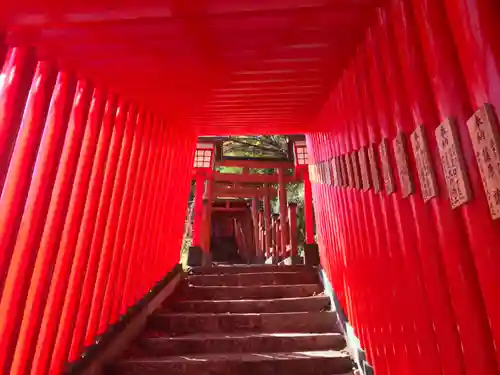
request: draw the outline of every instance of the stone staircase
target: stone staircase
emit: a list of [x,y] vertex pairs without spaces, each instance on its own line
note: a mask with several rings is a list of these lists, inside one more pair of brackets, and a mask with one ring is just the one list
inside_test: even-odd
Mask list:
[[330,302],[328,297],[323,296],[315,268],[303,266],[220,266],[195,268],[191,270],[178,299],[149,317],[146,330],[124,357],[109,366],[107,374],[126,375],[132,374],[151,375],[279,375],[318,375],[351,374],[353,370],[353,362],[345,350],[345,340],[337,329],[336,314],[329,311]]

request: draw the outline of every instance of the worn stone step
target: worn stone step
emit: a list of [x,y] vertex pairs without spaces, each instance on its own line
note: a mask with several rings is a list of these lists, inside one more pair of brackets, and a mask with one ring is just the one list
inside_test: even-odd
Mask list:
[[311,351],[309,352],[267,353],[210,354],[188,355],[183,356],[147,359],[129,359],[116,362],[108,368],[108,374],[121,375],[208,375],[257,375],[279,375],[283,374],[292,375],[329,375],[352,374],[353,363],[347,354],[337,351]]
[[181,313],[155,314],[149,317],[148,322],[148,331],[157,332],[163,332],[173,336],[194,333],[224,333],[247,332],[270,333],[298,332],[299,333],[317,333],[338,332],[337,325],[337,315],[333,312],[300,312],[298,313],[279,313],[239,314],[199,314]]
[[314,334],[304,333],[243,333],[241,334],[195,334],[186,336],[172,337],[145,338],[138,341],[134,349],[134,356],[141,357],[150,357],[210,353],[278,352],[297,351],[340,350],[345,348],[345,338],[340,333],[318,333]]
[[316,272],[316,268],[311,266],[301,265],[280,266],[276,265],[218,265],[220,266],[204,267],[194,267],[189,270],[189,274],[194,275],[202,275],[225,274],[254,273],[263,273],[286,272]]
[[330,299],[326,296],[319,295],[310,297],[292,298],[266,299],[226,300],[202,300],[198,301],[194,300],[182,301],[168,307],[170,310],[178,312],[209,313],[266,313],[322,311],[330,308]]
[[284,298],[307,297],[321,293],[323,288],[318,284],[299,284],[295,285],[275,285],[253,286],[186,286],[184,294],[189,300],[224,300],[247,299],[261,299]]
[[308,271],[300,272],[280,272],[278,271],[274,273],[245,273],[233,274],[211,275],[192,275],[187,278],[190,285],[203,286],[249,286],[272,285],[283,285],[306,284],[311,284],[318,283],[318,277],[316,273]]

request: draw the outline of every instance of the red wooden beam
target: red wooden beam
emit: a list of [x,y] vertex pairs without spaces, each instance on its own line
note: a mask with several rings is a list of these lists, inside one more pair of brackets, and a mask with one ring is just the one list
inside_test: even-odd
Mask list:
[[240,167],[258,169],[283,168],[287,168],[292,169],[294,168],[294,163],[289,161],[284,161],[254,160],[222,160],[220,161],[216,161],[215,166],[218,167]]
[[[239,174],[223,173],[219,172],[215,172],[214,177],[216,182],[242,183],[257,183],[264,184],[262,183],[278,184],[278,175],[251,174],[245,175]],[[301,180],[295,176],[284,176],[284,183],[298,182]]]

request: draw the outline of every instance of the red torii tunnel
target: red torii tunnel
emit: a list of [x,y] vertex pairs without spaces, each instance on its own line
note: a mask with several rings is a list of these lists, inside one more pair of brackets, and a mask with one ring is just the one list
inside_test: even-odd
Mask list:
[[493,375],[500,374],[500,142],[497,117],[500,106],[500,2],[494,0],[209,0],[200,2],[147,0],[66,2],[58,1],[7,0],[0,3],[0,59],[4,60],[0,80],[0,365],[2,374],[60,374],[65,363],[80,358],[83,349],[121,321],[179,261],[196,142],[199,135],[306,134],[321,263],[377,374]]

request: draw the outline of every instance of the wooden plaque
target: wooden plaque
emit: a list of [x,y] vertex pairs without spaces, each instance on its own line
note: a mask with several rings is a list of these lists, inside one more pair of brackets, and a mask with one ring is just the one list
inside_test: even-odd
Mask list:
[[385,137],[381,142],[379,146],[379,150],[382,167],[382,174],[384,182],[386,193],[389,195],[395,192],[395,183],[389,156],[389,148],[388,141]]
[[371,175],[371,179],[374,189],[375,193],[379,193],[381,189],[380,182],[380,176],[377,158],[377,154],[375,148],[377,147],[373,144],[371,144],[368,148],[368,156],[370,167]]
[[309,177],[311,181],[311,182],[316,183],[316,178],[315,173],[316,169],[316,165],[312,164],[308,166],[309,172]]
[[322,184],[323,184],[325,179],[324,176],[325,173],[324,168],[324,163],[322,160],[319,164],[319,183]]
[[354,177],[353,173],[352,160],[349,154],[345,154],[347,155],[344,155],[346,163],[348,181],[347,186],[350,187],[354,187]]
[[406,137],[404,133],[400,130],[397,135],[393,142],[393,147],[396,160],[396,165],[398,172],[401,188],[402,197],[405,198],[414,193],[415,191],[415,186],[411,174],[408,153]]
[[359,161],[357,153],[357,151],[354,151],[350,154],[353,171],[354,182],[354,186],[357,190],[361,190],[362,186],[361,183],[361,179]]
[[418,126],[410,137],[412,147],[415,157],[417,170],[424,202],[427,202],[438,195],[438,187],[434,169],[432,163],[432,159],[429,150],[424,126]]
[[338,173],[338,181],[339,187],[343,187],[343,173],[341,156],[337,155],[339,156],[336,156],[336,160]]
[[348,173],[347,166],[347,160],[344,154],[340,156],[342,175],[342,186],[344,187],[348,187],[349,185]]
[[337,187],[338,185],[338,172],[336,162],[336,157],[333,157],[330,161],[330,169],[332,172],[331,178],[331,182],[330,182],[332,186]]
[[333,172],[331,168],[331,165],[330,160],[326,160],[324,163],[325,167],[325,179],[324,183],[330,185],[332,180]]
[[370,172],[368,167],[367,152],[367,148],[362,146],[358,152],[359,163],[362,182],[362,189],[365,191],[369,190],[371,186],[370,177]]
[[500,218],[500,137],[497,119],[494,108],[491,104],[486,104],[476,112],[467,123],[472,143],[475,153],[483,185],[489,206],[491,215],[494,220]]
[[454,122],[449,118],[436,128],[435,132],[441,161],[446,182],[450,201],[452,208],[457,208],[471,200],[471,189],[466,171],[459,139]]

